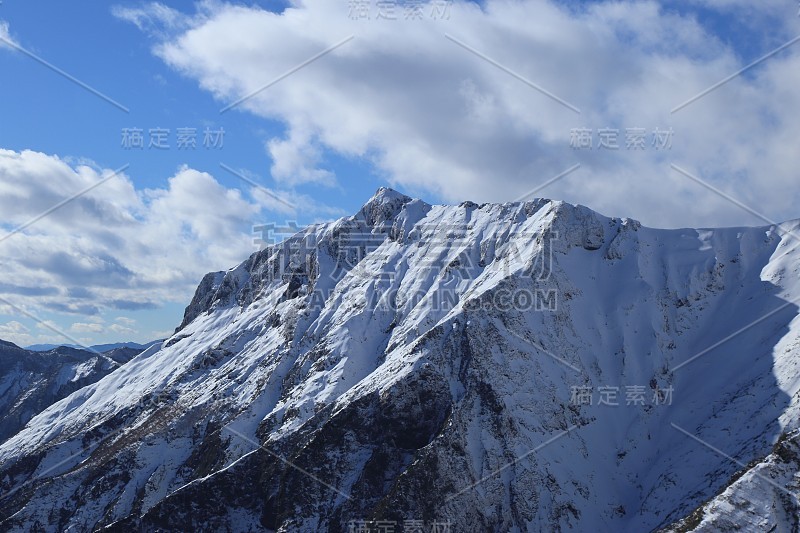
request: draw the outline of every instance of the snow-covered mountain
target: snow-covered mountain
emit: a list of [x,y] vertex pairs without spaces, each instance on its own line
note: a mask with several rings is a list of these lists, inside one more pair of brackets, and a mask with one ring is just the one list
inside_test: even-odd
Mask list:
[[513,204],[434,206],[382,188],[355,216],[308,228],[281,244],[265,248],[231,271],[208,274],[201,282],[176,334],[105,377],[51,406],[0,447],[0,524],[10,531],[349,531],[393,525],[396,530],[483,531],[712,529],[746,512],[748,523],[786,527],[797,514],[798,467],[796,453],[800,351],[800,253],[797,222],[762,228],[656,230],[627,219],[607,218],[584,207],[542,199]]
[[97,353],[65,347],[61,347],[42,353],[25,350],[10,342],[0,341],[0,443],[18,432],[36,415],[51,405],[78,390],[103,378],[127,360],[123,354],[118,354],[117,360]]

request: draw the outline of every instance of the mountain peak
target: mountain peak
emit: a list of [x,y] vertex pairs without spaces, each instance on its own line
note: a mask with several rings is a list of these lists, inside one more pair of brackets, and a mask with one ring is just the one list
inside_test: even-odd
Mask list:
[[384,187],[380,187],[372,197],[364,204],[359,213],[366,221],[368,225],[373,226],[380,224],[395,217],[402,210],[405,205],[414,199],[390,188]]
[[391,188],[381,186],[374,194],[364,205],[362,209],[369,207],[391,204],[405,204],[412,200],[412,198],[397,191]]

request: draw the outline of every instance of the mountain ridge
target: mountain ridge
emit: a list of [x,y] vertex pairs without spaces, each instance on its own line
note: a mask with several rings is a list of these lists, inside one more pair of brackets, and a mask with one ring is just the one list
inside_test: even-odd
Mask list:
[[120,348],[129,348],[143,350],[159,342],[163,342],[163,339],[140,344],[133,342],[123,342],[83,346],[72,344],[36,344],[24,347],[26,350],[38,352],[46,352],[61,347],[65,347],[83,350],[93,351],[101,353]]
[[[0,524],[17,531],[38,523],[79,530],[207,530],[346,531],[354,523],[383,520],[451,523],[454,529],[519,530],[613,528],[628,531],[669,527],[720,491],[739,467],[680,430],[747,462],[766,457],[780,437],[797,429],[797,365],[800,250],[789,234],[795,224],[755,228],[656,230],[629,219],[607,218],[584,207],[542,199],[512,204],[434,206],[383,188],[352,217],[313,226],[256,253],[234,269],[205,276],[174,335],[111,374],[50,407],[0,448]],[[600,390],[617,393],[617,405],[598,403]],[[581,387],[592,388],[591,405],[574,401]],[[629,390],[645,394],[626,405]]]
[[101,379],[127,360],[122,354],[116,359],[99,354],[63,346],[44,352],[37,352],[24,349],[13,343],[0,340],[0,432],[0,442],[5,441],[24,427],[28,421],[51,405],[85,386]]

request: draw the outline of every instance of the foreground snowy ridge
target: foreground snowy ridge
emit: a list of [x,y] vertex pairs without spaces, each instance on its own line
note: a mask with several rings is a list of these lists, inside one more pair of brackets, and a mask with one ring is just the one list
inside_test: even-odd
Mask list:
[[[205,276],[176,334],[105,377],[51,406],[0,447],[0,523],[5,531],[142,531],[347,531],[384,522],[402,530],[450,527],[451,531],[644,530],[704,527],[736,520],[735,498],[751,501],[749,524],[783,524],[797,511],[798,462],[788,458],[777,471],[771,455],[776,442],[789,451],[798,425],[800,260],[795,222],[778,227],[668,230],[648,229],[631,220],[604,217],[584,207],[541,199],[515,204],[433,206],[383,188],[355,216],[307,228],[284,243],[260,251],[230,271]],[[677,524],[707,501],[710,515]],[[744,473],[738,462],[768,474]]]

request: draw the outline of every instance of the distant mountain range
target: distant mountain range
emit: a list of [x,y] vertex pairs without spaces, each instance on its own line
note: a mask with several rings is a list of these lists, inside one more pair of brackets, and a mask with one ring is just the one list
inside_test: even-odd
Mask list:
[[37,352],[23,349],[12,343],[0,340],[0,425],[0,443],[19,431],[37,414],[76,391],[103,378],[139,354],[143,350],[126,347],[110,350],[102,354],[61,345],[46,352]]
[[[94,345],[88,347],[91,350],[102,353],[119,348],[130,348],[136,350],[142,351],[159,342],[163,342],[163,340],[156,340],[145,344],[141,344],[132,342],[128,342]],[[25,347],[24,349],[35,352],[46,352],[62,346],[65,347],[83,350],[87,348],[83,346],[72,344],[36,344]]]

